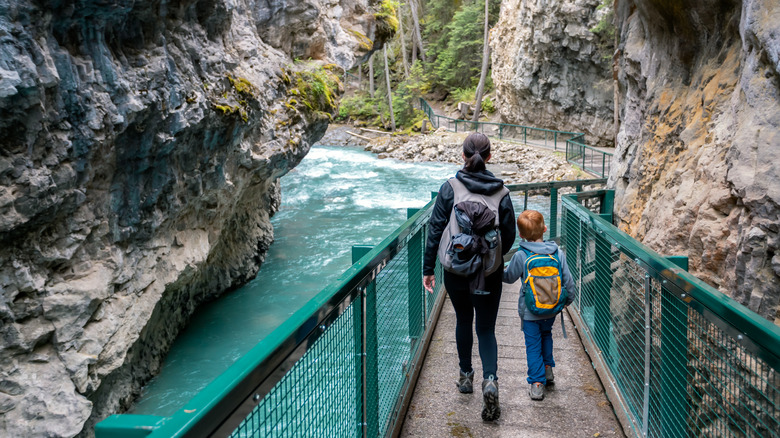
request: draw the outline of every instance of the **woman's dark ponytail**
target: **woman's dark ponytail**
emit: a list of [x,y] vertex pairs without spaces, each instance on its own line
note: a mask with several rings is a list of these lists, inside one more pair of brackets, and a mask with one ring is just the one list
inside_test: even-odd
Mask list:
[[465,158],[465,162],[464,169],[469,172],[476,172],[486,170],[485,160],[490,156],[490,142],[487,136],[477,132],[471,134],[464,140],[463,147],[463,151]]

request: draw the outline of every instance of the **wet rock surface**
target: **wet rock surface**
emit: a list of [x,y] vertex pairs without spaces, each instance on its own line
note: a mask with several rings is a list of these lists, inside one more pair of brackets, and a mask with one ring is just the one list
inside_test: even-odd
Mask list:
[[591,30],[600,25],[611,25],[608,15],[611,10],[611,3],[598,0],[549,0],[544,2],[520,0],[503,0],[499,20],[491,31],[492,77],[496,90],[496,101],[502,122],[542,128],[585,133],[587,144],[594,146],[612,146],[614,140],[612,52],[613,48]]
[[[124,411],[159,367],[170,345],[198,305],[254,277],[274,236],[269,220],[279,206],[278,178],[298,163],[324,133],[333,108],[310,109],[299,93],[291,100],[300,70],[316,65],[337,73],[368,55],[357,35],[370,35],[375,17],[366,1],[287,2],[268,5],[252,1],[132,2],[63,2],[44,5],[36,2],[0,0],[0,257],[0,436],[91,436],[93,424],[109,414]],[[280,37],[294,27],[294,43]],[[297,57],[313,59],[311,65],[294,62]]]
[[663,255],[688,255],[692,273],[774,323],[780,323],[780,227],[780,149],[778,143],[780,128],[780,43],[777,38],[780,22],[769,18],[778,16],[780,9],[776,2],[757,0],[731,2],[703,1],[690,8],[670,10],[652,1],[634,0],[620,3],[616,12],[621,44],[617,78],[621,89],[620,126],[609,185],[616,189],[616,212],[621,228]]

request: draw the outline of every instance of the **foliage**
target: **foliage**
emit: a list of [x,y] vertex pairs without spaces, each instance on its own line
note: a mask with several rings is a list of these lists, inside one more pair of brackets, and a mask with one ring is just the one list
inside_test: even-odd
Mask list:
[[389,41],[398,31],[399,25],[396,13],[396,3],[392,0],[382,0],[379,6],[379,11],[374,14],[375,22],[375,41]]
[[342,121],[352,120],[363,121],[373,120],[377,115],[377,105],[379,98],[371,98],[367,92],[359,92],[351,96],[343,98],[340,103],[337,120]]
[[341,82],[331,65],[321,66],[312,62],[295,64],[298,70],[288,72],[288,76],[292,75],[291,85],[294,87],[289,90],[289,94],[296,97],[295,102],[301,104],[308,110],[320,117],[330,118],[337,108],[337,95],[341,88]]
[[[481,70],[484,30],[484,0],[467,0],[453,4],[451,0],[429,0],[426,5],[430,13],[426,15],[426,33],[428,53],[430,65],[428,70],[432,87],[448,89],[475,87],[478,83]],[[501,1],[494,0],[489,3],[489,26],[493,26],[497,20]],[[454,12],[447,13],[446,8],[453,8]]]
[[476,97],[476,85],[471,87],[465,88],[457,88],[451,91],[447,98],[447,101],[452,104],[457,104],[460,102],[473,102]]
[[589,30],[597,37],[597,43],[603,61],[608,61],[612,59],[615,48],[615,38],[616,30],[614,26],[614,11],[611,5],[611,0],[602,0],[601,4],[595,9],[601,12],[601,17],[598,23]]
[[422,67],[420,63],[415,63],[412,67],[410,73],[409,78],[398,84],[393,94],[393,106],[396,122],[401,126],[408,126],[412,125],[421,118],[422,112],[416,108],[418,99],[422,95],[426,88],[423,71]]
[[481,104],[481,112],[491,114],[495,113],[496,109],[496,108],[493,101],[491,97],[487,96],[485,96],[482,101]]

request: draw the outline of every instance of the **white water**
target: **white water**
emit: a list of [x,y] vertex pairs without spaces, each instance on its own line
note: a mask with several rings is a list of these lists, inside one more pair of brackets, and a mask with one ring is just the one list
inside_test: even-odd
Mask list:
[[282,179],[282,202],[279,212],[272,218],[275,240],[257,277],[245,286],[222,297],[198,310],[190,324],[178,337],[165,361],[162,371],[145,389],[132,413],[170,416],[199,391],[350,266],[352,245],[376,245],[407,219],[407,208],[421,208],[431,200],[431,191],[437,191],[441,184],[459,168],[455,165],[432,163],[407,163],[389,159],[381,160],[360,148],[335,146],[318,146],[313,148],[304,160]]

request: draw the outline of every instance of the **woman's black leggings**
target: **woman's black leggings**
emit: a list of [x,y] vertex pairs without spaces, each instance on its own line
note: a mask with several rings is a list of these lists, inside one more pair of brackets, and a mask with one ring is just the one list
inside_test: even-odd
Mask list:
[[476,314],[475,330],[477,335],[479,352],[483,369],[483,378],[487,379],[491,374],[497,378],[497,344],[495,334],[495,327],[502,290],[502,277],[503,273],[501,269],[486,278],[485,289],[491,293],[487,295],[476,295],[469,292],[468,280],[463,277],[444,271],[444,284],[454,308],[456,315],[456,342],[460,368],[463,372],[469,372],[473,369],[471,360],[473,340],[472,323]]

